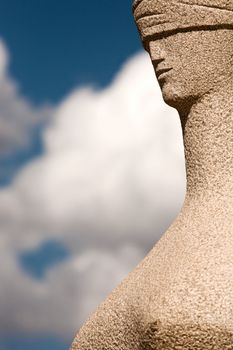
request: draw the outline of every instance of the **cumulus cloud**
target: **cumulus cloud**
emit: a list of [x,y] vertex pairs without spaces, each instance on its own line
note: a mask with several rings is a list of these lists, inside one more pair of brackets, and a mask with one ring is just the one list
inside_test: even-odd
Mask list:
[[[147,55],[140,53],[126,63],[110,86],[102,90],[96,90],[91,87],[85,87],[74,90],[54,109],[49,122],[43,133],[44,153],[41,157],[25,166],[11,185],[0,192],[1,233],[2,247],[0,270],[1,285],[0,299],[5,303],[0,315],[0,329],[20,332],[43,333],[72,334],[96,306],[127,273],[138,263],[157,240],[174,218],[181,207],[184,195],[184,164],[181,132],[177,112],[164,104],[159,87],[156,81]],[[40,281],[33,279],[20,269],[17,259],[17,253],[35,247],[45,240],[58,239],[70,248],[71,254],[69,259],[49,269],[44,280]]]

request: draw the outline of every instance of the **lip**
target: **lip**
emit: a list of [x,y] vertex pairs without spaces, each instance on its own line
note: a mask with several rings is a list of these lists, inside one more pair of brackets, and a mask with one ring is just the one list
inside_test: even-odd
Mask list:
[[171,70],[173,68],[162,68],[164,69],[160,69],[156,71],[157,78],[161,77],[163,75],[167,72]]

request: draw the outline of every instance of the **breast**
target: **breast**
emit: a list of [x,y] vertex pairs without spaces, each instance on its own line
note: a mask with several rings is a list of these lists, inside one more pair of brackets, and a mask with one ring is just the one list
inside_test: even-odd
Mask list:
[[205,324],[191,323],[174,324],[172,323],[165,323],[159,320],[155,320],[154,322],[149,323],[141,340],[140,347],[141,350],[148,350],[152,349],[157,350],[218,350],[227,350],[233,349],[233,332],[224,328],[217,326]]

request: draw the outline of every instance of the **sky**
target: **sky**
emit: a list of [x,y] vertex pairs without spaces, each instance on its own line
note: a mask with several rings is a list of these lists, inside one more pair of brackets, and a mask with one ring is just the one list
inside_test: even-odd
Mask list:
[[183,201],[185,189],[185,175],[182,137],[178,114],[174,109],[165,105],[148,56],[143,50],[131,13],[131,0],[119,0],[115,2],[107,0],[92,1],[66,0],[2,0],[0,18],[0,230],[1,247],[0,282],[0,350],[25,350],[32,349],[68,350],[75,333],[96,307],[150,250],[178,213]]

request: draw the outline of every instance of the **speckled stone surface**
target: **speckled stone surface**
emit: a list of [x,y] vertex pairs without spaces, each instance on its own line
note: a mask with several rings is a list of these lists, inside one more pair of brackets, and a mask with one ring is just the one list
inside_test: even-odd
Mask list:
[[162,0],[135,0],[133,6],[134,14],[138,27],[143,39],[153,36],[154,34],[190,28],[197,28],[210,26],[221,27],[232,27],[233,19],[233,4],[232,0],[168,0],[170,1]]
[[[148,50],[165,102],[179,111],[183,132],[187,174],[187,192],[183,207],[176,220],[144,259],[110,295],[98,308],[78,333],[71,347],[72,350],[179,350],[233,350],[233,29],[224,27],[226,23],[231,24],[233,13],[233,1],[187,0],[180,1],[136,0],[134,6],[135,17],[144,46]],[[153,23],[140,20],[148,15],[152,16],[160,11],[168,15],[167,20],[174,19],[172,33],[169,27],[162,27],[158,32]],[[215,27],[216,21],[224,26]]]

